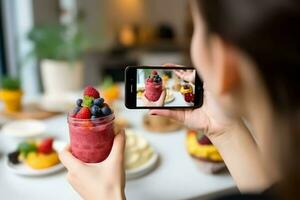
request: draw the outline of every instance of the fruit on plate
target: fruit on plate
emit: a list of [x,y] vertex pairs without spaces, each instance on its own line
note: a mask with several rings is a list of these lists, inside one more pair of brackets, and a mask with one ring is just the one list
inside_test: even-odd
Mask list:
[[22,163],[27,165],[33,169],[37,169],[38,170],[48,168],[53,166],[59,163],[60,162],[58,156],[57,152],[53,149],[53,138],[45,138],[47,139],[39,140],[33,140],[22,142],[19,144],[17,150],[8,154],[8,158],[10,162],[11,163],[17,165],[15,164],[20,164]]
[[126,133],[126,137],[125,158],[125,169],[128,170],[138,168],[143,165],[147,163],[152,157],[154,153],[153,149],[149,144],[146,139],[142,138],[144,137],[139,136],[133,131],[127,128]]
[[25,163],[29,166],[34,169],[45,169],[53,166],[54,165],[58,164],[59,162],[58,154],[54,151],[53,151],[50,153],[46,154],[38,152],[30,152],[27,157],[25,161]]
[[185,93],[184,96],[184,100],[189,103],[193,103],[194,101],[194,94],[192,93]]
[[144,94],[144,88],[142,89],[143,88],[139,88],[138,90],[137,88],[137,98],[142,98],[143,94]]
[[187,133],[186,146],[187,144],[187,149],[190,154],[191,155],[196,158],[202,159],[203,160],[207,160],[217,162],[223,161],[218,151],[213,145],[207,137],[199,132],[191,130]]
[[207,173],[216,173],[221,171],[226,168],[222,158],[220,154],[216,148],[211,142],[208,137],[204,135],[200,132],[193,130],[188,130],[186,138],[186,145],[188,153],[194,158],[194,160],[200,168],[203,171]]
[[183,95],[187,93],[193,93],[193,89],[191,84],[187,83],[186,83],[182,85],[180,89],[180,91],[182,94]]

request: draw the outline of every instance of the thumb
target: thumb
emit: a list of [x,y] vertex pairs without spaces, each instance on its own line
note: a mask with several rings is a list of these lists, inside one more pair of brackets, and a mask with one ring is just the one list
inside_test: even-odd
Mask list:
[[70,151],[70,146],[66,146],[63,151],[62,150],[59,154],[59,158],[62,164],[69,170],[75,170],[79,168],[79,167],[83,165],[83,163],[81,161],[74,157]]
[[166,97],[166,89],[164,89],[161,94],[158,100],[159,107],[160,106],[164,106],[164,102]]
[[123,128],[115,137],[114,140],[111,152],[108,158],[110,160],[118,160],[123,161],[125,148],[125,132]]

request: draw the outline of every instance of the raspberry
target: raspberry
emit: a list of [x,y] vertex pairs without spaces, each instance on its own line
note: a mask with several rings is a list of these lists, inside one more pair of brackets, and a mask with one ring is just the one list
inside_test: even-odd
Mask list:
[[211,145],[212,144],[208,137],[204,135],[199,139],[198,138],[198,143],[202,145]]
[[84,90],[84,96],[87,96],[92,97],[96,99],[100,97],[100,95],[98,91],[93,87],[91,86],[87,86]]
[[81,119],[89,119],[91,117],[91,113],[88,107],[82,107],[78,113],[76,114],[76,118]]
[[156,70],[153,70],[152,73],[152,75],[157,75],[158,74]]
[[46,138],[48,139],[44,139],[38,147],[38,152],[42,153],[47,154],[51,153],[53,150],[52,146],[53,142],[53,138]]

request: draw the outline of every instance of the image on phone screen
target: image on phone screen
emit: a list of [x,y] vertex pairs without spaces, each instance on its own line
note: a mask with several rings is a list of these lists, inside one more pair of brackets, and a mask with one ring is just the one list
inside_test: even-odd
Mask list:
[[196,71],[192,69],[137,69],[136,72],[136,108],[143,107],[193,107],[195,98],[195,83]]

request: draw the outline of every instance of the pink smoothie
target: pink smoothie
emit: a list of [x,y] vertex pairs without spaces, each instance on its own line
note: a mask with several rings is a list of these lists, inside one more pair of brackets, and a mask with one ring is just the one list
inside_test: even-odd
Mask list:
[[162,82],[159,83],[146,81],[145,92],[145,97],[150,101],[157,101],[159,99],[162,92]]
[[79,119],[68,117],[69,128],[71,148],[71,151],[74,156],[80,160],[87,163],[96,163],[101,162],[107,158],[110,153],[113,144],[114,138],[114,128],[113,124],[114,118],[114,114],[96,119],[95,120],[87,119]]

